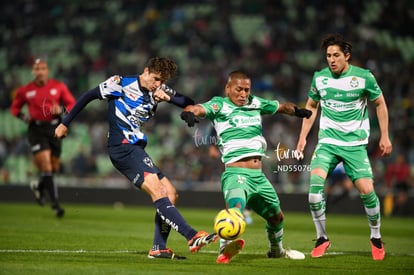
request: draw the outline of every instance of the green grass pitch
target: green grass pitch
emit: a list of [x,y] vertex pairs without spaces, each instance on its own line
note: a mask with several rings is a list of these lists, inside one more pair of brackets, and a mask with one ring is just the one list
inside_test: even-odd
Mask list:
[[[227,265],[216,264],[218,242],[204,248],[199,253],[190,254],[184,237],[173,231],[168,244],[177,254],[187,256],[187,260],[179,261],[148,259],[147,254],[152,244],[154,209],[145,207],[132,206],[84,205],[65,204],[66,216],[60,220],[55,218],[52,211],[46,206],[42,208],[33,203],[0,203],[0,274],[197,274],[414,274],[414,218],[382,218],[382,233],[387,255],[385,260],[380,262],[372,260],[370,252],[368,224],[364,215],[349,215],[327,214],[329,236],[333,245],[324,257],[317,259],[312,259],[309,254],[314,244],[314,227],[309,213],[285,212],[284,246],[305,252],[306,260],[268,259],[265,255],[268,247],[263,220],[257,215],[253,215],[254,223],[247,226],[244,236],[246,243],[245,249]],[[199,230],[212,231],[214,215],[220,210],[207,209],[180,208],[182,214],[192,226]]]

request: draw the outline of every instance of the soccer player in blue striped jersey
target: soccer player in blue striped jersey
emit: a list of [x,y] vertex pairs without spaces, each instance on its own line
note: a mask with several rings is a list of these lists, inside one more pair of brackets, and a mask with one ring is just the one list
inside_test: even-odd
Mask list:
[[182,259],[186,258],[177,255],[167,247],[167,241],[171,228],[177,231],[187,239],[190,252],[195,253],[202,247],[217,240],[216,234],[210,234],[204,231],[197,231],[188,224],[174,205],[178,196],[174,186],[155,164],[145,150],[147,142],[147,136],[142,130],[142,126],[155,114],[158,104],[164,101],[183,108],[194,103],[192,99],[177,92],[165,85],[166,81],[175,76],[178,68],[175,62],[170,59],[161,57],[154,57],[149,60],[142,73],[138,76],[112,76],[94,88],[82,94],[69,114],[64,118],[62,122],[55,130],[55,137],[64,138],[68,133],[68,128],[71,122],[82,109],[91,101],[97,99],[108,101],[108,121],[109,125],[108,142],[108,151],[112,164],[137,187],[147,193],[151,198],[156,208],[154,238],[153,245],[148,255],[149,258]]
[[310,119],[303,121],[296,149],[302,157],[306,143],[306,138],[314,123],[319,106],[321,110],[318,142],[311,163],[311,170],[309,196],[310,209],[316,230],[317,240],[311,256],[316,258],[324,255],[331,243],[327,236],[326,225],[324,190],[326,180],[338,163],[343,162],[345,171],[359,192],[364,206],[371,232],[370,236],[372,256],[374,260],[383,260],[385,253],[380,232],[380,202],[374,188],[372,171],[366,148],[370,132],[367,102],[373,102],[376,109],[380,130],[379,148],[383,157],[390,155],[392,148],[388,131],[388,109],[381,89],[372,73],[368,70],[350,64],[352,45],[341,36],[336,34],[330,34],[322,41],[322,45],[328,66],[314,74],[307,101],[306,108],[312,110],[313,114]]

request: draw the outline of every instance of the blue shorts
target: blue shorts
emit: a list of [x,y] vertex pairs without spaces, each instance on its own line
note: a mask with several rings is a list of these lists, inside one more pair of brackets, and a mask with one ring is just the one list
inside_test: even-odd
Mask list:
[[144,177],[148,174],[157,174],[159,179],[165,178],[160,170],[153,162],[149,155],[145,152],[144,148],[139,145],[127,144],[121,144],[114,146],[109,146],[108,150],[111,162],[117,170],[125,176],[137,187],[141,189],[141,186],[144,180]]

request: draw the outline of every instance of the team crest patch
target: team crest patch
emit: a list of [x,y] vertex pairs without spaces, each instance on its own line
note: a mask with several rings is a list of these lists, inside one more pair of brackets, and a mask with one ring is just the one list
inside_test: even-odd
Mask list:
[[211,106],[214,111],[217,112],[219,108],[218,105],[219,104],[213,103]]
[[118,76],[113,76],[111,79],[112,82],[115,83],[119,83],[120,81],[120,77]]
[[354,88],[358,87],[359,83],[358,84],[358,79],[356,77],[352,77],[350,82],[350,86],[353,88]]
[[55,89],[51,89],[50,92],[51,95],[56,95],[57,94],[57,90]]

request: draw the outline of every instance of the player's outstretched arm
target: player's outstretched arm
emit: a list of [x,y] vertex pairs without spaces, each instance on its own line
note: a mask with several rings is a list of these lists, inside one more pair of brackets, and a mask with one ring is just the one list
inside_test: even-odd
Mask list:
[[199,122],[199,118],[205,117],[206,113],[205,109],[200,105],[187,105],[189,106],[185,107],[183,111],[180,115],[181,119],[182,119],[186,122],[189,127],[193,127],[195,124]]
[[310,110],[298,107],[296,104],[288,102],[289,103],[279,103],[279,107],[277,111],[278,113],[282,113],[290,115],[293,115],[302,118],[310,118],[312,115],[312,111]]
[[86,92],[82,94],[75,104],[71,111],[64,117],[62,123],[58,125],[58,126],[55,130],[55,137],[59,139],[62,138],[66,137],[68,133],[68,128],[71,122],[84,108],[90,101],[100,98],[100,95],[99,88],[97,87],[93,89]]

